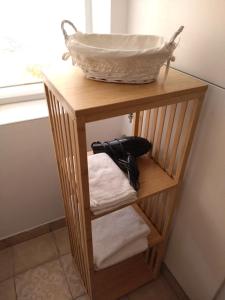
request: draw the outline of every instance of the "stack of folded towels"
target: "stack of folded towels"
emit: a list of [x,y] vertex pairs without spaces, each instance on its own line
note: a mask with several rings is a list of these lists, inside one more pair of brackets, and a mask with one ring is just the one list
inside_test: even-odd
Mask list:
[[150,229],[139,215],[131,205],[127,207],[119,210],[99,218],[92,221],[92,232],[93,244],[94,262],[96,270],[105,268],[111,266],[124,260],[135,255],[145,251],[148,247],[148,242],[147,237],[150,233]]
[[126,204],[133,202],[137,199],[136,191],[130,185],[128,180],[126,176],[114,162],[106,153],[101,153],[97,154],[88,156],[88,166],[89,180],[90,202],[90,208],[94,215],[98,215],[105,212],[109,211]]
[[[99,218],[92,221],[92,230],[93,244],[94,262],[96,270],[105,268],[120,262],[139,253],[144,252],[148,247],[147,237],[150,233],[150,229],[132,206],[128,206]],[[98,215],[105,212],[121,207],[123,205],[133,203],[137,198],[136,191],[130,185],[126,176],[114,162],[106,153],[99,153],[88,157],[89,188],[90,194],[90,208],[94,215]]]

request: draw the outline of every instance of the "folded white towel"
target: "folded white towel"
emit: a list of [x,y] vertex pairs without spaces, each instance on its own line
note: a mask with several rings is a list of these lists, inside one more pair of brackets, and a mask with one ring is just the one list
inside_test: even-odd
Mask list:
[[96,269],[101,269],[109,266],[146,250],[148,246],[147,237],[150,233],[150,229],[143,220],[133,208],[130,206],[117,211],[99,218],[92,221],[92,233],[93,243],[94,263]]
[[92,212],[96,215],[109,210],[134,201],[137,199],[136,192],[130,185],[128,180],[126,176],[114,162],[106,153],[100,153],[98,154],[88,156],[88,165],[89,181],[90,201],[90,205]]

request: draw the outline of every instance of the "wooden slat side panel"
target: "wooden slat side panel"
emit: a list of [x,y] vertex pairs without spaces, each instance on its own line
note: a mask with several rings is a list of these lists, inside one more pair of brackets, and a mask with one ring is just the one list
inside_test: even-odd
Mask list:
[[79,202],[79,208],[80,217],[82,221],[81,226],[83,240],[84,242],[83,247],[85,268],[87,276],[87,287],[89,295],[92,300],[93,294],[93,289],[92,291],[94,270],[93,255],[92,238],[91,217],[90,202],[89,193],[88,170],[87,156],[86,133],[85,123],[83,119],[77,119],[73,122],[73,126],[74,134],[73,136],[75,145],[76,157],[75,155],[76,163],[76,168],[78,180]]
[[162,238],[162,242],[149,249],[149,258],[148,262],[151,269],[153,273],[155,278],[157,277],[160,270],[160,267],[164,257],[166,246],[166,242],[170,231],[172,219],[174,214],[176,202],[176,190],[175,188],[168,191],[162,192],[157,195],[153,196],[139,204],[139,206],[145,215],[151,222],[155,227],[160,234]]
[[172,173],[174,165],[176,159],[177,151],[179,143],[181,137],[186,110],[187,110],[188,102],[185,102],[181,104],[180,111],[175,131],[173,140],[172,147],[169,160],[169,164],[166,170],[169,175],[172,175]]
[[175,189],[170,189],[172,190],[162,192],[150,197],[144,201],[139,204],[139,206],[146,216],[156,228],[159,233],[163,236],[167,233],[167,227],[168,219],[173,212],[171,209],[171,200],[173,203],[174,199],[171,195],[173,195]]
[[198,98],[186,101],[179,102],[179,98],[177,98],[177,103],[154,108],[136,113],[136,119],[133,127],[135,132],[140,136],[147,138],[152,143],[152,150],[150,155],[153,160],[160,165],[160,167],[166,171],[168,175],[174,178],[178,181],[180,181],[187,158],[200,110],[201,102]]
[[188,122],[185,129],[184,136],[184,140],[181,146],[179,158],[177,159],[177,163],[176,168],[174,173],[175,173],[174,177],[177,179],[182,179],[184,172],[186,164],[191,147],[193,138],[199,117],[202,105],[203,100],[203,96],[198,99],[194,100],[191,106],[191,110]]
[[92,295],[92,291],[90,275],[91,267],[87,258],[87,249],[90,248],[90,241],[89,243],[85,232],[86,228],[86,222],[81,202],[81,192],[78,175],[78,154],[77,154],[75,137],[74,122],[61,104],[46,86],[45,88],[46,93],[53,136],[56,152],[57,161],[63,197],[66,217],[68,228],[72,255],[81,275],[86,288],[90,296]]
[[[68,177],[71,184],[71,202],[73,215],[72,216],[73,220],[75,220],[74,227],[74,238],[76,245],[75,245],[77,253],[77,261],[78,259],[80,265],[80,269],[83,274],[83,277],[86,277],[87,275],[85,271],[84,260],[84,254],[82,250],[83,248],[83,241],[81,233],[81,226],[80,224],[82,220],[80,220],[79,213],[78,195],[77,190],[76,178],[75,165],[74,154],[75,154],[74,150],[72,146],[73,133],[71,129],[70,123],[70,119],[67,113],[64,112],[63,116],[65,128],[67,144],[68,148],[67,164],[68,168]],[[65,110],[62,107],[63,111]],[[87,282],[87,277],[86,280]]]
[[177,104],[172,104],[174,105],[167,106],[168,116],[168,122],[164,130],[165,131],[164,136],[165,134],[165,140],[162,149],[162,155],[160,160],[159,161],[159,162],[163,169],[165,169],[168,155],[168,151],[172,133],[174,121],[175,116],[177,107]]

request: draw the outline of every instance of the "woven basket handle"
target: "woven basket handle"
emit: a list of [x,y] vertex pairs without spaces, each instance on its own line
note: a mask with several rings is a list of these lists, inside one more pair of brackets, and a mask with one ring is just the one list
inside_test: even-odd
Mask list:
[[[166,65],[164,76],[164,78],[163,82],[165,82],[169,71],[170,63],[171,61],[175,61],[175,58],[172,53],[171,55],[168,59]],[[169,45],[172,46],[172,45],[175,41],[175,40],[179,34],[183,31],[184,27],[185,26],[180,26],[178,30],[174,33],[169,42]]]
[[69,24],[74,30],[76,32],[77,32],[77,28],[75,26],[71,21],[67,20],[63,20],[61,23],[61,27],[65,40],[66,40],[68,39],[68,35],[64,27],[65,24]]
[[183,31],[184,27],[185,26],[180,26],[178,30],[174,33],[169,42],[169,44],[173,44],[175,41],[175,40],[179,34]]

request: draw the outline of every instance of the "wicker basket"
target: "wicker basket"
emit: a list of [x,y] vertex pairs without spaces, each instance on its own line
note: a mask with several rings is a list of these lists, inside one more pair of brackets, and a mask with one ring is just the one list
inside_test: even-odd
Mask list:
[[[66,45],[69,51],[62,56],[64,60],[71,56],[74,65],[76,63],[83,71],[87,78],[106,82],[129,83],[139,84],[152,82],[156,79],[163,64],[167,61],[167,71],[170,61],[174,59],[173,52],[176,47],[175,39],[183,29],[183,25],[178,29],[172,37],[170,41],[166,42],[162,37],[149,35],[129,35],[107,34],[85,34],[78,31],[72,22],[65,20],[63,20],[61,26],[65,39]],[[75,34],[71,35],[68,35],[64,27],[65,24],[69,24],[75,30]]]

